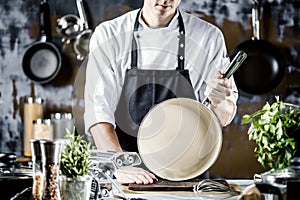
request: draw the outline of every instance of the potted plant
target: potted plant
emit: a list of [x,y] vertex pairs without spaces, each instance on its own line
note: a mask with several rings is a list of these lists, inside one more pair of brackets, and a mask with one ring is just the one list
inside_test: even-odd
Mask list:
[[88,175],[90,162],[90,144],[85,141],[81,135],[75,135],[75,127],[72,133],[68,130],[66,136],[67,141],[61,154],[61,165],[60,167],[62,175],[60,185],[61,189],[61,193],[62,199],[68,200],[72,199],[73,200],[85,200],[89,199],[89,195],[91,183],[91,177]]
[[276,101],[271,104],[267,102],[262,109],[255,112],[251,114],[245,114],[242,120],[242,124],[251,124],[248,131],[249,140],[254,140],[258,146],[254,150],[258,161],[264,168],[269,167],[272,169],[282,169],[290,165],[290,159],[299,154],[300,140],[300,107],[294,104],[287,103],[280,100],[278,96],[275,96]]

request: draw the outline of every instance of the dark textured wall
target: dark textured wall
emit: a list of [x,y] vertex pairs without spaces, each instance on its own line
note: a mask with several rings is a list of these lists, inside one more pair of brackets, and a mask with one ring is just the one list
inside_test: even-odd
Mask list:
[[[74,105],[79,108],[79,114],[83,99],[74,102],[72,97],[78,95],[73,83],[83,85],[81,66],[84,62],[76,60],[76,56],[72,48],[72,43],[64,44],[56,31],[56,20],[67,14],[78,14],[75,1],[49,0],[51,14],[52,42],[57,45],[62,55],[62,67],[57,77],[46,85],[33,82],[24,74],[22,67],[22,59],[27,47],[39,39],[39,0],[0,0],[0,133],[0,152],[14,152],[21,155],[22,151],[23,118],[22,113],[22,99],[26,96],[38,96],[46,99],[45,106],[45,119],[52,112],[61,112],[66,111],[71,112]],[[260,108],[265,102],[276,94],[280,95],[284,100],[295,103],[300,104],[300,42],[299,38],[300,26],[300,7],[299,2],[295,1],[281,0],[283,1],[261,1],[261,13],[260,17],[261,23],[261,38],[270,41],[278,48],[284,57],[286,64],[286,73],[283,81],[275,90],[263,95],[250,95],[240,91],[238,113],[232,124],[224,129],[224,139],[222,151],[218,160],[211,170],[211,175],[224,177],[250,177],[263,170],[257,162],[253,153],[255,144],[248,141],[247,126],[240,125],[241,116],[246,113],[250,113]],[[251,11],[252,1],[230,0],[217,1],[213,0],[182,0],[181,8],[215,24],[223,31],[227,44],[229,54],[240,43],[251,38],[252,34],[251,23]],[[84,0],[90,26],[92,29],[99,23],[105,20],[113,18],[129,10],[140,7],[142,0]],[[78,131],[82,133],[83,127],[79,125]],[[82,119],[77,118],[78,124],[82,124]]]

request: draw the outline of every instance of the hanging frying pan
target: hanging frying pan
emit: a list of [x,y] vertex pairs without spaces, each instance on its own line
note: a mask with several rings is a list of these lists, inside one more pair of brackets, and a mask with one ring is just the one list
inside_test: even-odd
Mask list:
[[276,88],[279,85],[283,78],[285,73],[285,67],[283,59],[281,54],[275,46],[268,41],[259,39],[258,3],[258,1],[254,0],[252,11],[253,39],[248,40],[243,42],[236,47],[232,53],[232,57],[234,57],[238,51],[242,50],[247,53],[248,57],[247,59],[236,72],[234,76],[237,87],[243,91],[250,94],[262,94],[270,92]]
[[77,55],[77,59],[79,60],[83,60],[88,54],[89,44],[90,38],[92,34],[92,31],[89,27],[86,14],[85,12],[84,5],[82,0],[76,0],[76,2],[80,18],[83,22],[84,26],[84,30],[79,34],[76,36],[75,41],[73,45],[73,48],[75,52]]
[[55,45],[51,43],[51,26],[50,11],[49,6],[46,0],[40,0],[40,40],[32,44],[25,52],[22,63],[23,70],[26,76],[30,79],[36,82],[41,83],[46,83],[50,81],[55,78],[59,71],[61,67],[61,55],[59,51]]

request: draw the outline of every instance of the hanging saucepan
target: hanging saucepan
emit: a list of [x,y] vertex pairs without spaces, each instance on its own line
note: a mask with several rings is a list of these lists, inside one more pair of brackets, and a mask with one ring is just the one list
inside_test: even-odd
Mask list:
[[84,25],[84,29],[80,34],[76,36],[73,48],[76,54],[77,54],[77,58],[78,60],[82,60],[88,55],[89,45],[90,38],[92,34],[92,31],[89,27],[85,11],[83,1],[81,0],[76,0],[78,10],[80,18],[83,21]]
[[259,31],[258,8],[258,1],[255,0],[252,12],[253,38],[242,43],[238,45],[232,54],[232,58],[240,50],[247,52],[248,58],[236,72],[234,75],[237,87],[247,93],[252,94],[262,94],[270,92],[276,88],[279,85],[283,78],[285,73],[285,67],[283,59],[281,54],[276,47],[269,42],[268,41],[259,39]]
[[56,29],[58,33],[58,34],[62,36],[62,42],[70,43],[71,40],[75,39],[78,34],[82,32],[84,28],[82,20],[77,16],[73,14],[67,14],[57,20],[57,24]]
[[50,11],[49,6],[46,0],[40,0],[40,41],[33,43],[25,52],[22,63],[23,70],[27,77],[36,82],[41,83],[45,83],[50,81],[55,78],[59,71],[61,67],[61,56],[60,52],[55,45],[51,43],[51,26]]

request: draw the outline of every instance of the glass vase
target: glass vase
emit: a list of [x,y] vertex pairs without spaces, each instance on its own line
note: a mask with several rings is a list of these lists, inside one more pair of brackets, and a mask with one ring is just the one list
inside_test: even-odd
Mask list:
[[63,176],[60,177],[60,186],[61,200],[71,200],[69,199],[76,200],[89,200],[91,188],[91,177],[87,175],[88,176],[84,176],[76,178],[70,178]]

